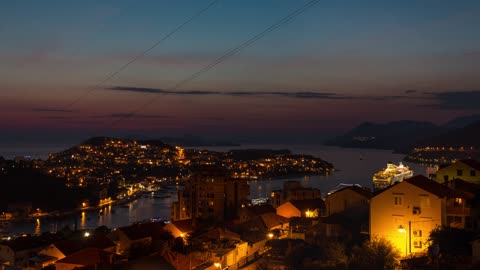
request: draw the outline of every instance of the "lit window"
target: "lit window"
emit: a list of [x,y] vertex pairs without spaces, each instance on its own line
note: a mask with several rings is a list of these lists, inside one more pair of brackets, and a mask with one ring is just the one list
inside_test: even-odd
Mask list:
[[463,204],[463,199],[461,198],[455,198],[454,205],[455,206],[462,206]]
[[420,195],[421,206],[424,207],[430,207],[430,198],[428,196],[424,195]]
[[314,218],[318,217],[318,210],[316,209],[312,211],[308,210],[305,213],[305,217],[310,218]]

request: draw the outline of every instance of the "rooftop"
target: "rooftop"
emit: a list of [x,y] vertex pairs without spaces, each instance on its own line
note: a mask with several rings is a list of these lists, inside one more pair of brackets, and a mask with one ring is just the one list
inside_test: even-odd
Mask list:
[[290,203],[303,212],[305,210],[321,209],[325,209],[325,202],[320,198],[316,199],[296,200],[291,200]]
[[478,160],[472,159],[465,159],[457,161],[467,165],[468,166],[475,169],[475,170],[479,170],[480,172],[480,162],[476,161]]
[[70,264],[74,264],[86,266],[98,264],[103,263],[112,263],[113,254],[104,251],[97,248],[87,248],[76,252],[56,262],[59,263]]
[[372,197],[372,195],[371,191],[359,185],[355,184],[350,185],[342,184],[338,186],[334,189],[335,190],[330,191],[328,195],[341,192],[347,190],[351,190],[365,197],[370,198]]

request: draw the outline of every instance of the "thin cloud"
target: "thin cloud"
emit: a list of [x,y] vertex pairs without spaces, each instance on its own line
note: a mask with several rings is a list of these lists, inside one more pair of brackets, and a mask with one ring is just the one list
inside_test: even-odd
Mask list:
[[107,88],[109,90],[120,91],[133,92],[140,93],[161,94],[165,94],[184,95],[203,95],[216,94],[220,94],[220,92],[212,91],[174,91],[155,88],[133,87],[125,87],[115,86],[117,87]]
[[141,114],[121,113],[116,113],[114,114],[102,115],[98,115],[90,116],[90,118],[126,118],[145,119],[170,119],[175,117],[168,115],[153,115]]
[[73,112],[73,110],[63,109],[44,108],[33,108],[32,111],[41,112],[48,112],[65,113],[69,113]]
[[408,94],[418,93],[417,92],[417,90],[407,90],[403,93]]
[[60,116],[47,116],[43,117],[39,117],[43,119],[59,120],[68,120],[72,119],[72,117]]
[[479,103],[480,97],[480,90],[473,90],[469,91],[458,91],[436,92],[429,92],[434,103],[432,104],[427,104],[419,105],[422,107],[427,107],[434,108],[442,110],[459,110],[480,111],[480,107]]
[[202,91],[198,90],[182,91],[174,91],[155,88],[134,87],[114,86],[116,87],[107,88],[107,90],[120,91],[140,93],[157,94],[174,95],[213,95],[236,96],[277,96],[294,98],[307,99],[351,99],[354,97],[340,96],[334,93],[316,92],[292,92],[270,91],[228,91],[224,92],[216,91]]
[[403,95],[386,95],[384,96],[375,96],[367,97],[363,98],[366,99],[376,101],[381,101],[408,100],[430,99],[431,99],[431,97],[421,96]]

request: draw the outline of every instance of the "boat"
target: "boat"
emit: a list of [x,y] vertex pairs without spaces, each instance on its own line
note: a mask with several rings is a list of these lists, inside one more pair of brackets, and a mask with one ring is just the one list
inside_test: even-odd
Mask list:
[[374,191],[381,190],[386,188],[396,183],[404,180],[413,176],[413,171],[409,167],[404,165],[400,162],[398,166],[388,161],[386,168],[374,174],[373,179],[373,183]]

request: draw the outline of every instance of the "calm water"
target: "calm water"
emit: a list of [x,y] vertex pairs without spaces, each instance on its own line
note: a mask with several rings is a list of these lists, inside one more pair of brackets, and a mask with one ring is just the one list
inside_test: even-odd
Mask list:
[[[330,175],[292,178],[277,180],[254,181],[250,182],[250,198],[268,197],[271,191],[282,188],[283,182],[287,180],[298,180],[306,187],[312,187],[319,188],[325,194],[341,183],[358,184],[371,188],[371,180],[374,173],[385,167],[388,161],[396,163],[402,161],[403,155],[395,154],[390,151],[366,149],[355,149],[332,147],[320,145],[246,145],[239,147],[210,147],[206,149],[217,151],[226,151],[231,149],[252,148],[288,149],[297,154],[310,154],[328,161],[332,163],[338,171]],[[104,225],[112,228],[125,226],[138,221],[154,218],[171,219],[171,203],[176,200],[176,190],[170,190],[167,198],[156,198],[149,195],[144,196],[123,206],[109,206],[100,210],[90,211],[60,218],[42,219],[38,221],[20,222],[4,225],[2,231],[15,234],[24,233],[37,233],[59,230],[66,226],[72,228],[76,225],[80,229],[92,229]],[[404,163],[412,168],[415,174],[425,174],[426,167],[418,164]],[[48,149],[44,148],[43,152],[36,152],[39,157],[44,157],[48,155]],[[62,149],[51,148],[53,153]]]
[[46,159],[50,153],[60,152],[73,146],[68,144],[58,144],[42,146],[35,145],[31,146],[26,145],[18,146],[7,145],[1,144],[0,147],[0,156],[2,156],[6,159],[12,159],[18,156],[30,156],[35,159]]

